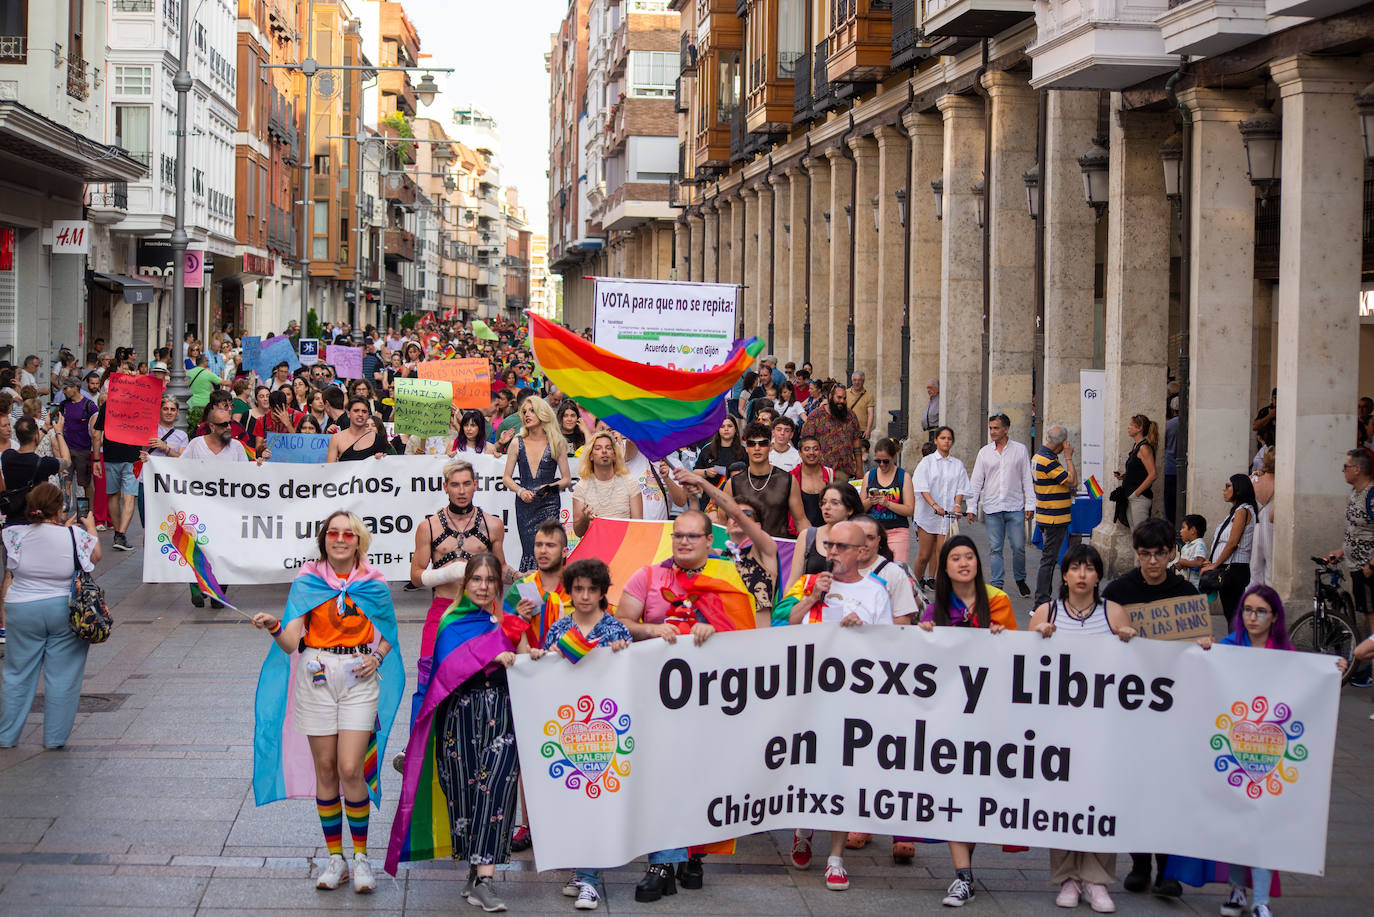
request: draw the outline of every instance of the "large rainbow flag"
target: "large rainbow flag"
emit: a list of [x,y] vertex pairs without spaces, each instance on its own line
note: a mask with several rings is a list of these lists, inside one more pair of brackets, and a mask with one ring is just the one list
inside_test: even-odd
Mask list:
[[703,441],[715,433],[726,413],[725,396],[765,346],[756,338],[735,342],[724,364],[700,373],[638,363],[618,356],[529,311],[531,349],[541,370],[560,390],[612,428],[631,439],[651,461],[657,461],[681,447]]

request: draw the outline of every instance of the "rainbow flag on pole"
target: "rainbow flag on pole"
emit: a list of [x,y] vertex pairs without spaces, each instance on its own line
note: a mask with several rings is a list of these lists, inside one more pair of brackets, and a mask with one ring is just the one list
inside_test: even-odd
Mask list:
[[193,574],[200,589],[213,599],[231,608],[238,610],[227,598],[223,589],[217,582],[207,554],[183,524],[178,523],[171,534],[172,547],[185,559]]
[[1093,499],[1100,500],[1102,499],[1104,492],[1095,476],[1090,476],[1084,484],[1089,494]]
[[575,624],[567,629],[557,642],[556,649],[571,663],[576,664],[598,645],[599,641],[590,641]]
[[734,343],[724,364],[700,373],[638,363],[618,356],[529,311],[531,347],[540,369],[558,388],[592,414],[632,440],[650,461],[658,461],[681,447],[703,441],[715,433],[726,413],[725,397],[731,387],[742,376],[765,346],[756,337]]

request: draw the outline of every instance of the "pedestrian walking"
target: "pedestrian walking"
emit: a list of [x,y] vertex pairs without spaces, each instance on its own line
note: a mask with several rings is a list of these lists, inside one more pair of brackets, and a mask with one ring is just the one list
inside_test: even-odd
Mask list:
[[863,432],[859,421],[849,408],[846,387],[837,383],[831,387],[823,406],[809,412],[802,429],[802,436],[815,436],[820,445],[823,464],[832,468],[846,480],[858,477],[861,466]]
[[1010,541],[1014,580],[1022,597],[1029,597],[1031,592],[1026,580],[1025,552],[1026,524],[1034,515],[1034,485],[1029,454],[1025,446],[1009,438],[1010,418],[999,412],[989,417],[988,426],[990,441],[977,454],[973,473],[966,491],[968,521],[973,521],[980,496],[989,538],[989,578],[992,585],[1002,589],[1004,578],[1003,542]]
[[914,520],[917,530],[918,547],[913,572],[922,588],[932,588],[938,572],[937,560],[947,537],[956,533],[957,517],[963,514],[964,493],[969,483],[968,473],[962,462],[950,453],[956,437],[949,426],[939,426],[932,438],[934,451],[924,456],[914,472],[912,485],[916,498]]
[[1042,538],[1041,556],[1035,585],[1034,602],[1036,607],[1050,600],[1053,581],[1053,572],[1069,528],[1074,495],[1078,482],[1077,473],[1072,462],[1073,446],[1068,440],[1068,429],[1062,425],[1054,424],[1047,428],[1044,443],[1037,451],[1034,460],[1034,483],[1036,499],[1035,521]]

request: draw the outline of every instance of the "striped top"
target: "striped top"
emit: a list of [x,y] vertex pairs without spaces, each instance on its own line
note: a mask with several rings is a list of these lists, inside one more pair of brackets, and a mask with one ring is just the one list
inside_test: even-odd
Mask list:
[[1042,525],[1069,523],[1075,490],[1069,486],[1067,471],[1059,461],[1057,455],[1047,446],[1042,446],[1036,451],[1033,461],[1033,477],[1036,496],[1036,523]]

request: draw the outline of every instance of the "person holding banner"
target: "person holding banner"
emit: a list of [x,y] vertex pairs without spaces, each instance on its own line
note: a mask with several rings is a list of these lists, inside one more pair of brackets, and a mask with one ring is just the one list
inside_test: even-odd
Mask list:
[[559,493],[571,486],[566,447],[553,411],[543,399],[537,396],[528,396],[520,408],[521,430],[516,437],[516,448],[508,450],[503,480],[507,488],[516,495],[515,516],[522,547],[519,571],[525,572],[535,568],[533,545],[535,531],[545,520],[558,518],[561,504]]
[[293,752],[284,733],[287,698],[292,698],[294,731],[306,735],[313,767],[315,801],[329,853],[329,862],[316,879],[316,888],[333,890],[351,873],[342,851],[343,820],[347,820],[352,843],[352,889],[357,893],[372,892],[377,886],[366,854],[370,801],[380,806],[380,788],[376,770],[404,691],[405,671],[397,646],[397,627],[390,593],[382,574],[366,561],[371,534],[361,517],[339,509],[325,519],[316,538],[321,559],[307,562],[293,582],[282,617],[260,612],[252,617],[254,625],[267,631],[281,653],[269,652],[261,671],[255,705],[254,788],[258,805],[306,791],[306,786],[291,787],[286,762]]
[[[1069,547],[1061,562],[1061,586],[1058,598],[1038,606],[1027,627],[1047,639],[1061,631],[1074,637],[1114,635],[1124,643],[1137,635],[1124,608],[1116,602],[1102,599],[1098,589],[1103,571],[1103,563],[1099,553],[1091,545],[1082,544]],[[1051,881],[1061,887],[1055,903],[1062,908],[1076,907],[1083,897],[1097,913],[1108,913],[1116,910],[1107,888],[1115,879],[1116,854],[1051,849]]]
[[349,400],[347,406],[348,427],[332,436],[326,463],[366,460],[370,457],[380,458],[390,453],[390,448],[383,435],[379,434],[373,425],[370,407],[366,399],[354,397]]
[[[926,632],[932,632],[936,626],[980,627],[994,634],[1017,629],[1011,601],[1004,590],[985,584],[980,558],[975,543],[967,535],[955,535],[945,541],[940,550],[934,581],[934,600],[925,608],[918,626]],[[947,841],[956,874],[942,903],[947,906],[961,907],[976,895],[971,860],[975,845],[967,842]]]
[[[467,883],[461,893],[469,903],[491,913],[507,909],[493,887],[496,864],[509,862],[519,769],[506,669],[514,663],[516,652],[529,652],[522,635],[516,645],[503,628],[504,618],[498,605],[504,575],[503,564],[493,553],[478,553],[467,563],[466,573],[456,591],[459,595],[444,612],[433,646],[433,679],[417,686],[418,709],[405,753],[403,789],[391,833],[385,869],[394,876],[399,862],[446,857],[469,862]],[[430,791],[437,782],[443,800]]]
[[679,469],[674,474],[675,479],[692,494],[694,489],[703,494],[726,515],[727,550],[733,558],[742,579],[755,599],[757,612],[771,618],[778,583],[779,567],[778,546],[772,535],[764,529],[760,521],[763,511],[756,501],[745,495],[734,497],[715,487],[698,472]]
[[636,483],[630,476],[624,461],[617,448],[615,438],[609,430],[600,430],[592,435],[588,448],[584,451],[579,469],[579,480],[573,489],[573,532],[579,537],[584,536],[594,518],[643,519],[643,497]]

